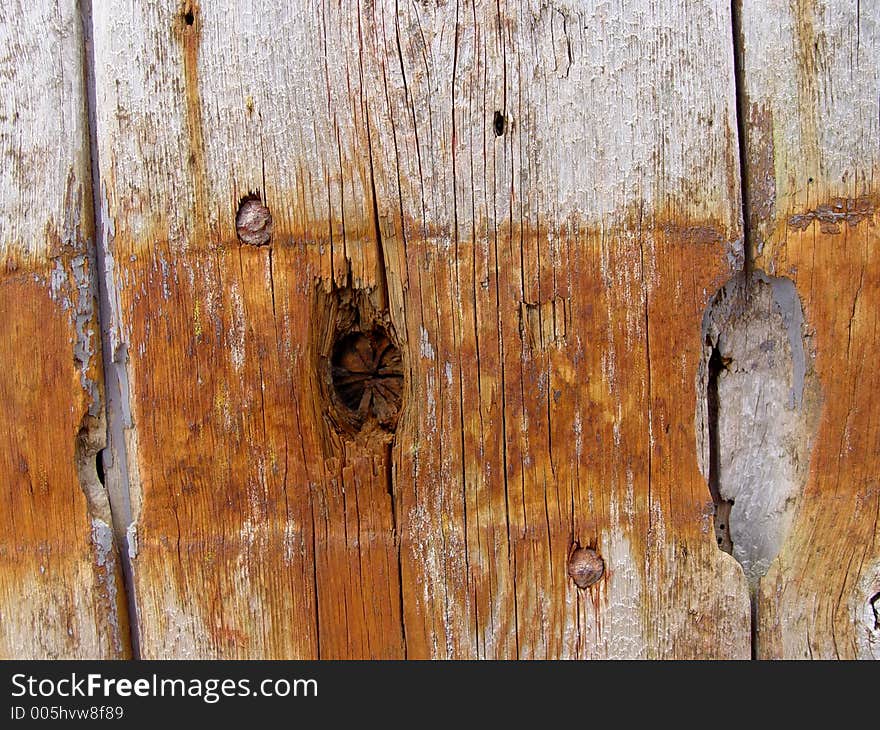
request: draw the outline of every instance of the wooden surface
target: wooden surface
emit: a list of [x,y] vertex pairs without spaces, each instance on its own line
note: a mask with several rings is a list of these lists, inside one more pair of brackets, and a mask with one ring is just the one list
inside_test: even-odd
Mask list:
[[[231,11],[207,1],[199,5],[153,4],[136,11],[121,2],[95,16],[97,112],[102,187],[118,289],[137,449],[130,457],[137,550],[133,565],[142,653],[150,657],[743,657],[749,655],[749,596],[738,565],[713,544],[710,492],[698,468],[694,423],[702,309],[742,258],[733,70],[728,4],[628,3],[621,9],[518,5],[271,3]],[[354,320],[365,330],[380,323],[400,350],[404,372],[403,407],[394,437],[374,423],[355,434],[335,428],[333,392],[323,381],[332,341]],[[234,228],[239,202],[257,192],[273,216],[270,244],[241,244]],[[607,566],[601,582],[581,591],[568,576],[568,555],[577,545],[597,548]]]
[[0,200],[0,436],[0,656],[196,658],[612,658],[880,657],[880,575],[877,401],[873,391],[879,273],[874,254],[878,139],[877,11],[862,3],[623,1],[615,5],[574,2],[219,2],[41,2],[0,10],[2,85]]
[[876,61],[880,35],[880,15],[871,3],[759,0],[743,3],[744,90],[747,107],[748,150],[747,162],[752,234],[759,268],[796,282],[822,393],[819,420],[809,461],[809,474],[788,539],[761,585],[758,613],[757,654],[762,657],[815,658],[880,658],[880,484],[877,477],[880,400],[876,392],[880,287],[876,209],[880,195],[876,175],[878,164],[880,75]]
[[129,653],[128,617],[112,533],[109,504],[97,476],[95,454],[104,442],[100,334],[97,324],[97,290],[94,275],[94,235],[81,23],[73,3],[10,3],[0,8],[0,155],[0,316],[4,322],[0,339],[0,534],[0,658],[116,658]]

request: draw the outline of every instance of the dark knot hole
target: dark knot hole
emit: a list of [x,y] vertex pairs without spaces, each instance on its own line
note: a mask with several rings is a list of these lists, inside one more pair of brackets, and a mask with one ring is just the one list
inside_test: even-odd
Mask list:
[[504,114],[500,111],[495,111],[493,121],[493,128],[496,137],[500,137],[505,133],[506,125],[506,120]]
[[331,378],[335,394],[348,413],[344,414],[353,426],[360,428],[373,417],[384,430],[394,430],[401,406],[403,387],[403,370],[400,350],[394,345],[384,327],[378,326],[371,330],[352,332],[341,337],[334,345],[331,358]]

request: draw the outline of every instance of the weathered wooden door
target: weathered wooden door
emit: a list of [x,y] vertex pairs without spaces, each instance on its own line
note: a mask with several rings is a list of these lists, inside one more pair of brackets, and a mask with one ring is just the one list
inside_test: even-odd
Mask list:
[[2,10],[0,348],[0,653],[6,657],[429,658],[880,657],[880,574],[877,369],[880,268],[876,233],[880,11],[854,2],[715,1],[400,2],[379,0],[224,3],[43,0]]

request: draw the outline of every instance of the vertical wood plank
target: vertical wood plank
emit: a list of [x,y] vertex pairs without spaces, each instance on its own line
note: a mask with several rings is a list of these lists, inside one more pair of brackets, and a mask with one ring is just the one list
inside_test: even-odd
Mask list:
[[104,444],[100,332],[97,325],[97,289],[94,260],[94,229],[81,20],[75,2],[4,3],[0,11],[0,149],[0,313],[4,325],[0,334],[0,529],[0,655],[4,658],[120,658],[130,654],[125,597],[113,537],[108,499],[96,472],[96,453]]
[[[137,552],[133,562],[143,654],[148,657],[399,657],[404,655],[392,506],[387,486],[388,450],[385,442],[346,442],[328,425],[318,369],[319,353],[333,333],[323,331],[342,289],[359,291],[381,310],[366,108],[360,96],[362,55],[356,18],[345,5],[317,2],[227,5],[166,2],[140,7],[115,2],[95,19],[102,189],[112,234],[109,244],[119,296],[118,329],[127,361],[133,427],[129,458]],[[256,192],[274,216],[271,245],[259,247],[239,243],[235,219],[241,199]]]
[[[412,657],[748,657],[748,606],[744,582],[736,562],[718,551],[711,531],[711,497],[699,469],[694,429],[702,308],[741,260],[735,105],[729,8],[726,3],[623,3],[613,7],[574,3],[387,3],[362,35],[378,35],[379,82],[372,85],[377,201],[390,280],[393,321],[404,323],[411,396],[396,443],[394,491],[398,506],[407,650]],[[601,582],[582,592],[567,575],[568,555],[576,545],[595,547],[606,561]]]
[[742,4],[742,34],[750,227],[757,253],[756,267],[793,280],[803,304],[805,322],[822,396],[806,484],[786,543],[761,584],[758,608],[758,655],[764,657],[809,658],[880,658],[880,534],[878,528],[880,493],[876,467],[880,430],[876,416],[880,407],[875,387],[880,269],[875,215],[880,193],[875,177],[878,167],[880,75],[876,62],[880,33],[880,12],[873,3],[758,0]]

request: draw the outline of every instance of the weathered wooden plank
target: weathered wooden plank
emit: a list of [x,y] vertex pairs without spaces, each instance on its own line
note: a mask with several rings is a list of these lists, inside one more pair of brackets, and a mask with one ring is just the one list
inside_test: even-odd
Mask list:
[[[697,465],[694,423],[701,309],[740,256],[734,91],[727,5],[678,3],[604,5],[526,2],[509,4],[389,4],[378,23],[381,82],[373,98],[378,138],[373,151],[385,259],[403,282],[399,297],[391,286],[392,318],[405,324],[412,394],[397,441],[396,475],[407,646],[411,656],[592,657],[748,656],[749,638],[744,584],[736,564],[717,550],[711,528],[711,498]],[[606,563],[604,578],[584,592],[567,575],[568,555],[575,545],[596,547]]]
[[[361,49],[349,8],[309,3],[244,4],[231,13],[225,5],[160,3],[136,8],[116,2],[95,18],[102,190],[113,235],[109,244],[119,292],[119,348],[126,352],[133,427],[129,458],[136,551],[134,570],[143,656],[248,657],[403,656],[398,577],[385,442],[345,443],[325,421],[327,390],[317,370],[332,343],[341,289],[373,287],[379,281],[365,109],[359,98]],[[240,199],[257,191],[274,216],[270,246],[241,245],[235,228]]]
[[[137,549],[133,567],[144,656],[630,657],[749,656],[749,610],[747,586],[737,563],[714,545],[711,494],[700,471],[694,417],[700,406],[701,320],[706,303],[742,259],[729,6],[725,3],[629,2],[614,8],[573,3],[337,3],[306,1],[225,7],[215,2],[131,6],[115,1],[95,20],[101,181],[119,304],[116,321],[130,386],[129,464]],[[257,192],[272,214],[271,242],[259,247],[238,240],[235,217],[242,199]],[[596,548],[606,566],[600,582],[580,590],[567,574],[575,546]],[[267,230],[249,214],[247,241]],[[395,431],[395,388],[404,400]],[[338,392],[330,381],[331,371],[348,380]]]
[[880,487],[877,477],[880,402],[876,393],[878,306],[880,302],[880,262],[875,214],[880,193],[876,179],[878,164],[880,76],[876,61],[880,32],[880,9],[872,3],[762,0],[743,4],[742,33],[750,229],[757,252],[756,267],[793,281],[803,305],[806,330],[821,394],[808,474],[786,542],[761,583],[758,610],[757,654],[764,657],[880,658],[880,532]]
[[0,165],[0,311],[4,323],[0,341],[0,472],[3,476],[0,501],[0,656],[6,658],[110,658],[127,656],[129,649],[127,616],[107,497],[97,475],[95,455],[104,443],[104,406],[102,401],[100,332],[97,326],[97,285],[94,274],[94,232],[81,22],[75,3],[42,1],[34,3],[5,2],[0,10]]

